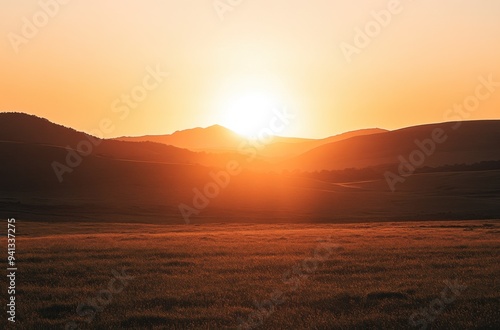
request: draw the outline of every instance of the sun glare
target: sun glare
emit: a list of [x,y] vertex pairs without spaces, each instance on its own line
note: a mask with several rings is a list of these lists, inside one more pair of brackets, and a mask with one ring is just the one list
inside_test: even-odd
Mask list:
[[241,135],[248,137],[254,136],[261,130],[269,125],[269,121],[273,113],[273,109],[277,106],[275,100],[270,96],[263,93],[248,93],[234,98],[229,103],[225,112],[222,125],[232,130]]

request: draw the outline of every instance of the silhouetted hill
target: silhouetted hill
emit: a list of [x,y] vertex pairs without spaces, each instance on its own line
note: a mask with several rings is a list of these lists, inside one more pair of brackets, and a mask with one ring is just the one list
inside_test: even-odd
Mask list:
[[117,138],[117,140],[138,142],[139,141],[147,141],[156,142],[196,151],[205,151],[209,150],[218,151],[234,151],[241,142],[243,138],[229,129],[219,125],[214,125],[206,128],[196,128],[177,131],[172,134],[164,135],[150,135],[138,137],[125,137]]
[[[91,155],[96,156],[139,161],[151,161],[171,163],[194,163],[207,161],[206,155],[197,153],[176,147],[162,144],[149,142],[137,143],[100,139],[84,133],[51,122],[46,119],[35,116],[22,113],[0,113],[0,141],[5,141],[30,144],[51,146],[82,151],[86,154],[90,147]],[[64,161],[64,159],[53,159],[56,161]]]
[[374,129],[362,129],[344,133],[322,139],[311,139],[304,141],[295,141],[292,143],[289,141],[283,141],[270,144],[258,153],[262,156],[272,158],[287,158],[296,156],[323,145],[347,139],[352,137],[359,136],[383,133],[388,131],[376,128]]
[[64,126],[53,123],[46,119],[23,113],[10,112],[8,113],[0,113],[0,140],[39,144],[43,144],[59,146],[75,145],[82,140],[87,138],[85,134]]
[[442,130],[444,142],[440,143],[435,142],[435,150],[426,155],[422,166],[440,166],[464,163],[469,164],[500,159],[500,121],[493,120],[489,121],[470,121],[459,123],[443,123],[417,126],[373,135],[359,136],[321,146],[280,164],[280,168],[293,170],[297,169],[305,171],[335,170],[347,168],[361,168],[386,164],[399,164],[401,155],[407,162],[411,153],[416,150],[420,150],[415,141],[428,141],[432,138],[434,130]]

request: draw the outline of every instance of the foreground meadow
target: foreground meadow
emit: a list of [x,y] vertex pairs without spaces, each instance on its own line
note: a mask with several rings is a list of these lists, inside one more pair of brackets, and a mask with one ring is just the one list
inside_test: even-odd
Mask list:
[[[18,309],[16,328],[27,329],[289,329],[500,329],[500,284],[499,280],[500,223],[496,221],[478,221],[383,223],[328,225],[232,225],[221,224],[182,226],[170,226],[127,224],[55,224],[18,221],[17,256],[18,263],[17,292]],[[5,237],[1,238],[2,249],[6,244]],[[7,303],[3,292],[1,304]]]

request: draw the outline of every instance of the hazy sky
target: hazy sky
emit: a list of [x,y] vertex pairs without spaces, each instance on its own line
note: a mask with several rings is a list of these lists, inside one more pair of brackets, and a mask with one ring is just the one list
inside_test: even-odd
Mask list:
[[[171,133],[176,130],[219,123],[242,131],[246,125],[256,124],[255,117],[273,106],[294,110],[296,116],[282,134],[312,137],[322,137],[360,128],[377,127],[392,129],[418,124],[443,121],[443,114],[455,103],[462,103],[467,96],[474,95],[479,76],[492,75],[494,81],[500,81],[500,0],[401,0],[398,7],[393,1],[363,0],[242,0],[239,5],[237,0],[144,0],[130,1],[66,0],[56,8],[56,0],[26,1],[0,0],[0,111],[21,111],[45,117],[52,121],[88,132],[97,127],[104,117],[110,119],[115,127],[110,136]],[[482,100],[477,110],[471,112],[466,119],[500,118],[500,88],[487,99]],[[217,12],[214,3],[234,3],[231,11]],[[389,8],[393,11],[388,19],[386,10],[377,18],[384,24],[376,23],[373,13]],[[367,29],[372,36],[355,38],[357,29]],[[120,97],[133,91],[137,94],[125,104]],[[348,43],[355,51],[346,57],[342,50]],[[149,73],[158,69],[169,76]],[[48,3],[44,12],[39,3]],[[249,116],[245,111],[254,111],[257,115]]]

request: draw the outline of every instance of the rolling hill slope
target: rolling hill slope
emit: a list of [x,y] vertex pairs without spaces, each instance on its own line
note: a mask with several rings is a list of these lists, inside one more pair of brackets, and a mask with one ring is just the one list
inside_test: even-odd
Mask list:
[[[462,122],[457,129],[457,123],[445,123],[417,126],[373,135],[359,136],[321,146],[289,160],[282,162],[278,168],[292,170],[297,169],[305,171],[311,171],[332,170],[348,168],[361,168],[386,164],[397,164],[401,162],[400,156],[408,162],[413,151],[424,149],[425,157],[422,165],[429,166],[439,166],[460,163],[474,163],[491,160],[500,160],[500,121],[474,121]],[[434,138],[440,141],[429,142]]]
[[[85,158],[89,155],[117,159],[178,164],[200,164],[208,166],[224,166],[230,160],[234,159],[242,161],[245,156],[237,153],[211,154],[203,152],[195,152],[166,144],[151,142],[130,142],[111,139],[100,139],[78,131],[51,122],[43,118],[21,113],[0,113],[0,141],[51,146],[67,149],[66,156],[68,151],[73,150]],[[65,155],[53,160],[64,164],[67,160]],[[258,161],[253,165],[258,166]]]

